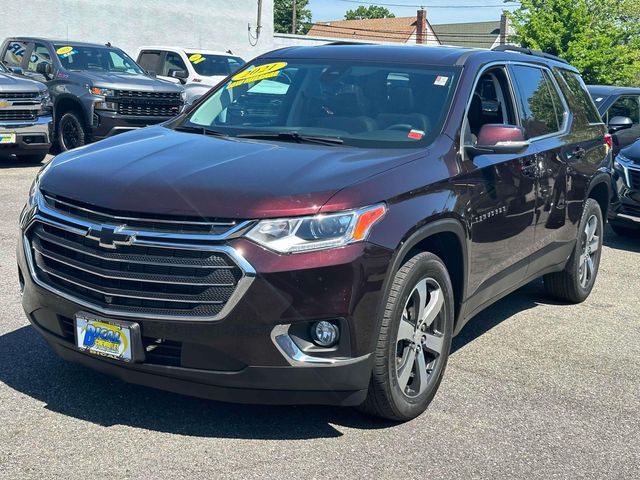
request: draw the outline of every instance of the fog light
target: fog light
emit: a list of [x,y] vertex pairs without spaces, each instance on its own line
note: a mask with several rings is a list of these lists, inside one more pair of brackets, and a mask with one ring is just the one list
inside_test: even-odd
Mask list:
[[311,328],[311,336],[314,343],[319,346],[324,347],[330,347],[336,344],[339,338],[339,331],[338,326],[330,322],[323,320],[313,324]]

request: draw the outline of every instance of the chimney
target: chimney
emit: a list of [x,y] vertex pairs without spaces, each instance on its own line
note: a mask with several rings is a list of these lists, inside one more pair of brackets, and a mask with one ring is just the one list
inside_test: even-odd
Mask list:
[[509,20],[506,11],[503,11],[501,16],[500,23],[500,45],[504,45],[508,43],[508,38]]
[[422,8],[417,10],[417,14],[416,19],[417,17],[416,28],[416,44],[427,44],[426,14],[426,9]]

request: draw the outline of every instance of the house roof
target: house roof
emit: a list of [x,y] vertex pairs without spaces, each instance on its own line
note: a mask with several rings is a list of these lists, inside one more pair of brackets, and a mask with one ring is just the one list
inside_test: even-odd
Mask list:
[[[319,22],[313,25],[307,33],[308,36],[322,37],[341,38],[357,40],[384,41],[404,43],[408,42],[415,33],[417,20],[416,16],[402,17],[373,19],[351,20],[340,20],[323,22]],[[429,31],[430,24],[427,28]]]
[[443,45],[451,45],[475,48],[491,48],[500,34],[500,21],[487,21],[485,22],[457,23],[432,25],[432,29],[438,37]]

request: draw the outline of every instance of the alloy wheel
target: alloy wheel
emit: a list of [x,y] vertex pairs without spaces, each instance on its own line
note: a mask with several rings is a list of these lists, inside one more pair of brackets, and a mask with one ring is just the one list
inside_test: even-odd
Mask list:
[[596,261],[599,250],[600,239],[598,218],[594,215],[591,215],[585,225],[585,228],[582,234],[582,252],[579,261],[579,275],[580,285],[585,289],[595,276],[596,270]]
[[444,305],[444,294],[438,282],[432,278],[426,278],[419,281],[410,294],[403,310],[398,330],[396,350],[396,373],[399,386],[403,393],[410,398],[417,397],[426,390],[430,381],[435,377],[434,373],[442,356],[445,338],[443,334],[444,326],[442,313]]

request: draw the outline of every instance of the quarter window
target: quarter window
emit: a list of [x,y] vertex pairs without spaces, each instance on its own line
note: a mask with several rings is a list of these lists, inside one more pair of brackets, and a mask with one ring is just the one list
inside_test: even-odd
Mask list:
[[563,108],[557,91],[541,68],[516,65],[512,67],[519,92],[520,114],[521,123],[525,130],[528,138],[534,138],[555,133],[561,130],[564,116]]
[[583,120],[579,123],[601,123],[601,118],[585,85],[579,74],[565,69],[556,69],[556,73],[560,72],[560,77],[557,82],[563,87],[562,80],[568,88],[569,92],[565,91],[565,95],[571,103],[575,118],[580,119],[586,119],[586,122]]

